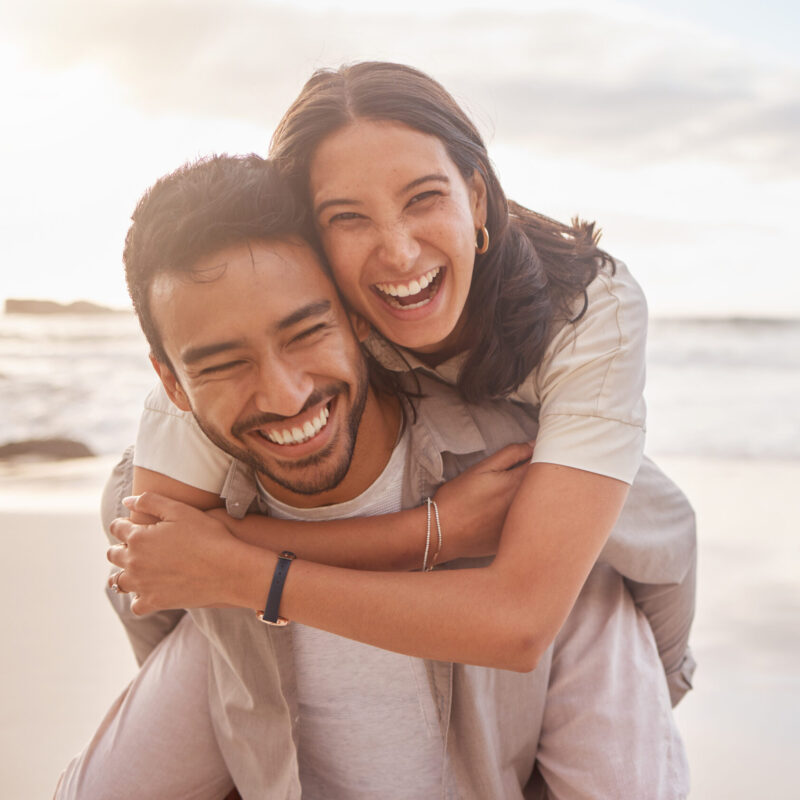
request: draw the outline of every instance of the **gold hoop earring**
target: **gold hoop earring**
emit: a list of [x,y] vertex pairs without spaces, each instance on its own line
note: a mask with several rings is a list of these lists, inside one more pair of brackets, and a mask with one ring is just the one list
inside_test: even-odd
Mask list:
[[[476,245],[475,243],[476,254],[482,255],[488,251],[490,239],[488,231],[485,225],[476,231]],[[478,243],[479,236],[482,241]]]

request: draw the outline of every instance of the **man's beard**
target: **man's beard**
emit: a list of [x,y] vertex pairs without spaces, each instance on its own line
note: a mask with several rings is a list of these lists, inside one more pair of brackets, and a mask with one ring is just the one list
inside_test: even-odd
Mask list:
[[[256,472],[288,490],[301,495],[313,495],[333,489],[340,484],[349,470],[360,424],[366,401],[369,382],[367,376],[366,365],[362,363],[359,370],[349,413],[342,434],[346,440],[340,443],[337,437],[333,438],[324,449],[299,460],[293,460],[288,463],[276,456],[275,463],[271,464],[255,453],[245,447],[239,447],[233,442],[242,440],[235,431],[251,430],[269,422],[279,421],[284,418],[269,414],[255,416],[233,426],[230,440],[196,414],[195,418],[202,431],[216,446],[235,458],[247,464]],[[312,394],[299,414],[318,403],[325,397],[338,397],[340,402],[349,396],[351,386],[339,380]],[[333,450],[341,449],[341,454],[335,461],[331,461]]]

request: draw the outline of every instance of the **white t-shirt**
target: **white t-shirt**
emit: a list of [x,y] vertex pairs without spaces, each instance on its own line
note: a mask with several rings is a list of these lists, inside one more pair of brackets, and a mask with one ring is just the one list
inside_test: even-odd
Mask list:
[[[617,261],[614,276],[604,269],[587,288],[589,301],[587,313],[575,324],[566,323],[551,339],[542,362],[511,397],[538,409],[540,425],[532,460],[574,467],[632,483],[641,462],[644,447],[645,421],[644,385],[647,308],[643,292],[622,262]],[[136,443],[135,464],[217,494],[221,490],[232,459],[208,441],[190,414],[174,408],[160,385],[147,397]],[[464,358],[462,354],[438,366],[434,372],[447,382],[454,385]],[[412,365],[429,370],[410,354],[405,354]],[[576,314],[584,302],[581,296],[576,303]]]
[[[399,800],[434,797],[440,794],[444,745],[436,709],[422,660],[374,647],[293,622],[292,635],[299,715],[298,730],[298,758],[303,797],[309,800]],[[301,510],[279,502],[259,486],[270,516],[287,519],[320,520],[391,513],[401,509],[402,485],[410,437],[405,431],[382,474],[363,494],[345,503]]]

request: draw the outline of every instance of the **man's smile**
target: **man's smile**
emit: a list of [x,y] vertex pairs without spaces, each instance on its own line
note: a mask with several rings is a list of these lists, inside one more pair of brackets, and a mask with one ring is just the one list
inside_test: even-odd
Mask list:
[[282,446],[290,446],[304,443],[315,437],[327,426],[330,415],[331,399],[302,414],[289,420],[285,420],[270,426],[262,426],[251,431],[264,439]]

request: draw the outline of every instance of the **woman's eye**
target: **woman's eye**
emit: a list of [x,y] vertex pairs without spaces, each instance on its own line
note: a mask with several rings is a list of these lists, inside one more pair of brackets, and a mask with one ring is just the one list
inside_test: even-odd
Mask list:
[[361,215],[355,212],[341,212],[336,214],[331,217],[328,222],[330,224],[338,222],[346,222],[362,218]]
[[328,326],[326,323],[319,323],[303,331],[302,331],[292,338],[291,342],[300,342],[305,341],[313,337],[320,332],[327,330]]
[[414,196],[409,200],[408,205],[412,205],[417,204],[423,201],[436,197],[441,196],[442,192],[435,190],[430,190],[421,193]]

